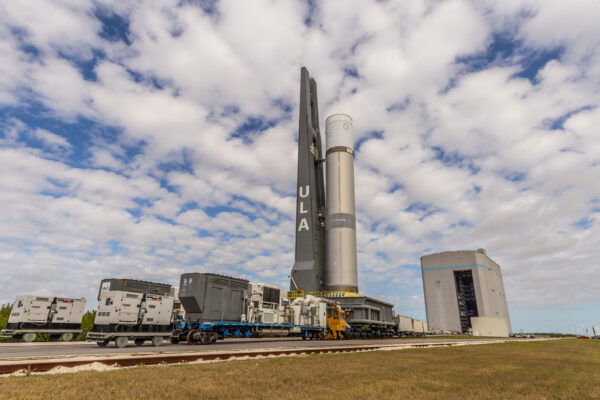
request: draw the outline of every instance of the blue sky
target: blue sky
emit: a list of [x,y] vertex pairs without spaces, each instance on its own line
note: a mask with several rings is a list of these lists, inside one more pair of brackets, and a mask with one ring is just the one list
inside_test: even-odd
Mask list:
[[600,3],[593,1],[433,1],[168,1],[157,4],[107,0],[87,1],[6,2],[0,6],[0,266],[0,302],[11,302],[15,295],[27,293],[85,296],[94,307],[98,281],[111,275],[177,283],[181,272],[212,271],[285,286],[293,259],[299,67],[306,66],[317,81],[321,121],[336,111],[351,114],[355,122],[359,283],[362,292],[395,303],[396,312],[425,318],[419,256],[436,251],[484,248],[502,267],[514,329],[567,331],[600,322],[600,299],[597,294],[600,180],[600,140],[595,129],[600,124],[600,38],[597,32]]

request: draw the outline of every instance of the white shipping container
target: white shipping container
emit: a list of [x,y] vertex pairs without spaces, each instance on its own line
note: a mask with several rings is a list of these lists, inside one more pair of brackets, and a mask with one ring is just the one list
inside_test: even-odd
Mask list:
[[415,333],[417,333],[422,334],[427,332],[427,325],[426,321],[420,320],[413,320],[413,328]]
[[405,316],[401,315],[396,315],[396,321],[398,332],[412,332],[414,331],[413,326],[413,319],[410,317]]

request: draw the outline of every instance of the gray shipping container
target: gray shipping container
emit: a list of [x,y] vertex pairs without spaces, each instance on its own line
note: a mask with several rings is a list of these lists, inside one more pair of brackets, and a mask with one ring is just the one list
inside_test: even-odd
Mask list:
[[208,273],[187,273],[181,275],[179,290],[179,298],[186,314],[186,320],[191,321],[217,321],[240,322],[244,308],[245,296],[247,293],[249,281],[242,279],[216,274]]

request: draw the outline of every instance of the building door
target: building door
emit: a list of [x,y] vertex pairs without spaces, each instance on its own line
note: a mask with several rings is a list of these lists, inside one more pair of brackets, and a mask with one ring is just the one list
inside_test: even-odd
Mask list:
[[462,332],[465,333],[471,328],[471,322],[470,317],[478,317],[478,311],[472,272],[470,269],[466,271],[454,271],[455,282],[460,321]]

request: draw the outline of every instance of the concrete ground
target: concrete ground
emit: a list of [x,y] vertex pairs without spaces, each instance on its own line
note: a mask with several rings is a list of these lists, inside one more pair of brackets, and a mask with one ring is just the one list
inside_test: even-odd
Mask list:
[[[229,339],[223,340],[211,345],[193,345],[181,344],[175,345],[165,342],[161,347],[155,347],[149,342],[142,346],[138,347],[131,341],[127,347],[119,349],[112,344],[104,348],[99,347],[93,342],[71,342],[65,343],[61,342],[7,343],[0,343],[0,361],[53,358],[88,356],[105,356],[121,354],[139,354],[193,352],[215,352],[229,351],[278,349],[327,347],[337,346],[342,347],[352,347],[366,345],[432,344],[466,342],[473,340],[479,342],[483,341],[498,342],[499,338],[483,338],[479,337],[471,339],[467,338],[456,339],[426,338],[415,339],[409,338],[375,340],[325,341],[305,341],[299,338]],[[500,341],[515,340],[524,340],[507,338]]]

